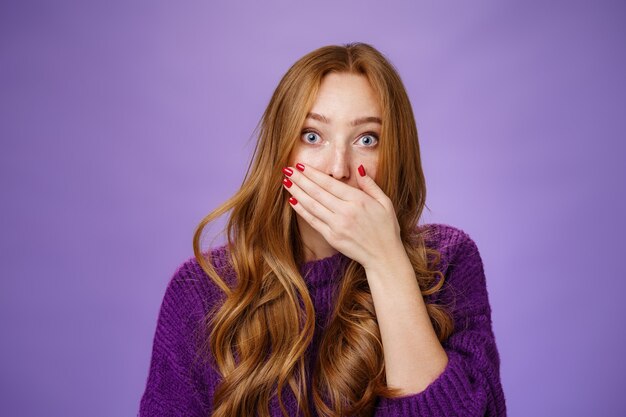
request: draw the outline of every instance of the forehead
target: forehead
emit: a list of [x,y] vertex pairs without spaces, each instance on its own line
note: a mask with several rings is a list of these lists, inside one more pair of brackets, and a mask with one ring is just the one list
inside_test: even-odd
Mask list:
[[367,78],[363,75],[348,73],[329,73],[323,78],[311,111],[326,116],[331,119],[341,119],[345,117],[381,117],[378,99]]

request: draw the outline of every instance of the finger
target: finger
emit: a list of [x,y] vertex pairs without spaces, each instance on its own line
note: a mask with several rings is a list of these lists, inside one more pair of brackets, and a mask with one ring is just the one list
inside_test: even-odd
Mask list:
[[368,195],[372,197],[385,207],[387,207],[390,201],[390,199],[378,185],[372,177],[367,174],[362,164],[356,170],[357,183],[360,189],[367,193]]
[[[361,191],[326,174],[309,165],[298,163],[294,175],[299,174],[297,180],[301,188],[324,204],[328,208],[334,211],[332,207],[337,207],[337,200],[346,201],[352,201],[356,199],[361,195]],[[327,193],[321,193],[320,188]],[[327,195],[330,194],[334,199]]]
[[292,181],[293,175],[283,180],[283,187],[294,197],[295,197],[299,205],[303,206],[305,210],[320,220],[327,224],[329,224],[333,214],[327,207],[308,194],[297,184]]
[[291,196],[288,201],[291,206],[296,212],[299,215],[312,227],[319,232],[322,236],[326,236],[329,231],[328,225],[313,215],[295,198]]

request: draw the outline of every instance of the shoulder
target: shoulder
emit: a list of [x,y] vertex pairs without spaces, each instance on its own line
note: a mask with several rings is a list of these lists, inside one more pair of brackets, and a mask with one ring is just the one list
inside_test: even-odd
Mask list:
[[482,269],[482,260],[477,245],[474,240],[468,233],[461,229],[451,225],[439,223],[423,224],[417,228],[424,239],[426,245],[437,250],[441,254],[442,260],[442,264],[445,269],[456,267],[457,268],[467,268],[480,266]]
[[426,224],[420,227],[426,245],[436,249],[441,253],[442,260],[439,268],[445,277],[443,289],[440,302],[452,302],[457,309],[466,310],[489,308],[486,279],[483,261],[477,245],[473,238],[465,231],[457,227],[446,224],[433,223],[435,224]]
[[[168,283],[165,294],[164,300],[183,305],[188,308],[200,314],[204,314],[223,298],[223,291],[203,269],[195,256],[191,256],[178,265]],[[204,253],[205,259],[210,261],[219,276],[228,284],[233,283],[234,273],[230,261],[230,255],[225,245],[215,247]]]
[[418,229],[423,237],[427,245],[436,249],[442,254],[442,257],[448,261],[454,260],[458,262],[459,260],[476,255],[478,251],[477,245],[469,234],[460,228],[451,225],[440,223],[432,223],[419,226]]

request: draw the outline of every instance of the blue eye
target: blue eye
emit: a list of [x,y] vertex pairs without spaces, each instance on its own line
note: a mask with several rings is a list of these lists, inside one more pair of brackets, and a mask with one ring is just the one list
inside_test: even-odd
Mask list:
[[316,132],[310,131],[305,131],[301,134],[303,134],[303,140],[308,143],[315,144],[319,142],[318,140],[316,143],[315,139],[318,138],[319,140],[319,136]]
[[358,140],[361,140],[361,143],[367,147],[371,147],[375,146],[378,142],[378,138],[376,135],[367,133]]

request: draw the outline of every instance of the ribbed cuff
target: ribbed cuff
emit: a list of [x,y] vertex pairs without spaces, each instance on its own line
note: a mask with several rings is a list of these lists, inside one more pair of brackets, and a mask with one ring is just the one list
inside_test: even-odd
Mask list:
[[485,412],[487,396],[484,390],[489,385],[478,373],[467,368],[466,361],[460,354],[454,351],[448,351],[448,362],[443,372],[422,392],[392,399],[381,397],[378,404],[375,415],[377,417],[419,417],[480,416],[484,416]]

